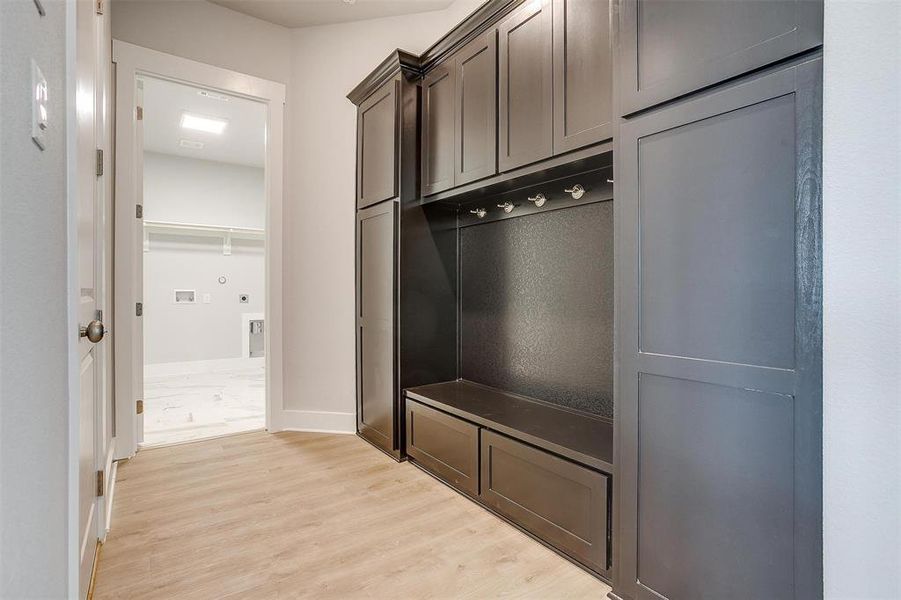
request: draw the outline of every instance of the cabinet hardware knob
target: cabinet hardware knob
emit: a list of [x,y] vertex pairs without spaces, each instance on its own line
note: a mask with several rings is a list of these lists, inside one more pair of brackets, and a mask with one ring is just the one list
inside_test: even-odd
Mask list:
[[585,194],[586,190],[579,184],[575,184],[573,187],[563,190],[567,193],[571,194],[573,199],[579,199]]
[[535,197],[528,197],[529,202],[533,202],[536,207],[542,207],[546,203],[547,199],[542,193],[538,193]]
[[498,204],[497,207],[503,209],[505,213],[511,213],[515,207],[515,205],[508,201],[502,204]]
[[608,179],[610,178],[606,179],[606,182],[610,184],[612,184],[614,183],[614,179]]
[[478,209],[468,211],[472,214],[477,215],[480,219],[485,217],[487,213],[486,209],[482,208],[478,208]]

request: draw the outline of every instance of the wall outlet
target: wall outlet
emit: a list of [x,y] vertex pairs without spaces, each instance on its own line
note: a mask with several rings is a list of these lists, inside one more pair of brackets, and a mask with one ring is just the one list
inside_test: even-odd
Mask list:
[[48,85],[46,80],[36,62],[31,59],[32,83],[30,92],[32,108],[32,138],[35,144],[43,151],[46,146],[46,133],[49,127],[48,98]]

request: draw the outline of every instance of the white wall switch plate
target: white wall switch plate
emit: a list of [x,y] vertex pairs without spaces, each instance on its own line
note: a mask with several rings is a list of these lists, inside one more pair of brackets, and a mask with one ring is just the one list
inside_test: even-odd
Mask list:
[[211,302],[211,294],[205,292],[202,296],[202,300],[204,304],[210,304]]
[[32,139],[41,150],[45,150],[46,144],[45,136],[49,127],[48,98],[48,89],[47,82],[36,62],[32,58],[31,63],[32,79],[31,92],[32,114]]

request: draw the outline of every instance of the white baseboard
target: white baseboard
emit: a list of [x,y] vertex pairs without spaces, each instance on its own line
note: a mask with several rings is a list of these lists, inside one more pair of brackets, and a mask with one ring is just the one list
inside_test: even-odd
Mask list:
[[227,371],[237,368],[244,368],[250,366],[263,366],[265,362],[265,357],[255,358],[233,358],[193,361],[169,363],[148,364],[144,366],[144,377],[151,377],[185,375],[200,373],[208,373],[222,371]]
[[356,432],[356,417],[355,413],[319,411],[289,410],[282,410],[277,419],[273,419],[273,431],[295,431],[329,433],[352,434]]

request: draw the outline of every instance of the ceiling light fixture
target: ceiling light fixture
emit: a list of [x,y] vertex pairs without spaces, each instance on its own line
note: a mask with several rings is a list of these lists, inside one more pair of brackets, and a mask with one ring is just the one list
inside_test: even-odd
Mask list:
[[344,3],[348,5],[352,5],[355,4],[356,0],[343,0]]
[[183,113],[181,120],[181,128],[189,129],[216,134],[222,134],[227,125],[227,121],[222,119],[194,115],[187,113]]

